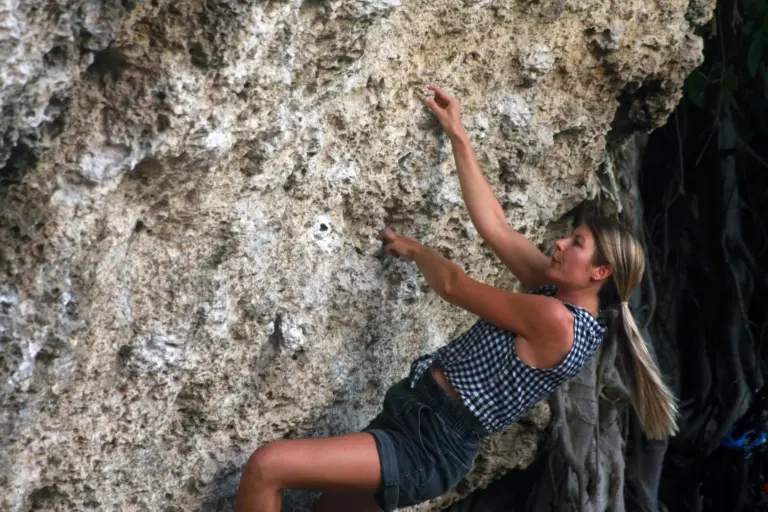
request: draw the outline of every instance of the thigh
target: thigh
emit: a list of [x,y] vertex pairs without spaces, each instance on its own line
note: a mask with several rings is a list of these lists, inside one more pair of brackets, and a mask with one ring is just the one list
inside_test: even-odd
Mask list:
[[272,441],[254,453],[255,463],[266,476],[283,488],[297,488],[321,491],[364,491],[373,494],[381,485],[381,466],[375,441],[372,435],[367,433],[355,433],[336,437]]
[[311,512],[381,512],[380,508],[376,503],[370,493],[323,493],[318,501]]

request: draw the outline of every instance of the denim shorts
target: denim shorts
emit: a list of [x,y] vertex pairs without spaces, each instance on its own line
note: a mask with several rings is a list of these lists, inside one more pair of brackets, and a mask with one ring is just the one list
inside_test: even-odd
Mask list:
[[440,496],[455,486],[472,468],[473,462],[478,452],[480,438],[487,433],[477,419],[438,384],[427,369],[412,389],[409,384],[409,379],[405,379],[392,386],[385,394],[382,412],[362,430],[371,433],[375,438],[382,470],[382,488],[374,494],[375,501],[384,512],[391,512],[398,508],[417,504]]

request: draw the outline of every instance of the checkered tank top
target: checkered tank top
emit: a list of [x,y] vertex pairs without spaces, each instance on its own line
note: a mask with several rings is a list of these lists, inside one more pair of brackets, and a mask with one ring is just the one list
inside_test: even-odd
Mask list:
[[[514,349],[516,334],[498,327],[481,318],[468,331],[433,353],[422,356],[412,363],[409,378],[410,386],[414,387],[420,376],[435,363],[439,365],[467,407],[490,433],[506,430],[527,410],[551,393],[561,384],[578,373],[586,362],[596,354],[607,328],[602,318],[597,319],[584,309],[569,303],[563,302],[574,316],[574,342],[572,348],[560,364],[550,369],[540,369],[529,366],[519,359]],[[557,290],[557,286],[549,285],[532,290],[531,294],[553,296]]]

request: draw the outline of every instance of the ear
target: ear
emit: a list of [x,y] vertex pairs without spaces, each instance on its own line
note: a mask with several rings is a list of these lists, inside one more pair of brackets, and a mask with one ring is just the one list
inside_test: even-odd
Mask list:
[[604,264],[602,265],[598,265],[594,267],[591,273],[591,279],[594,281],[601,281],[606,279],[612,275],[612,270],[610,265]]

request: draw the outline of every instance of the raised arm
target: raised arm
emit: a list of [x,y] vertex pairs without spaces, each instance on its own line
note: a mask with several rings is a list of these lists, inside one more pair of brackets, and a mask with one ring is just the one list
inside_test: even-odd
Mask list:
[[481,171],[478,162],[460,118],[460,109],[458,101],[435,86],[428,86],[435,94],[435,98],[426,98],[425,102],[437,117],[451,142],[463,197],[471,219],[481,237],[488,242],[494,252],[516,277],[529,289],[546,283],[543,272],[549,264],[549,258],[545,255],[532,243],[508,225],[502,208]]

